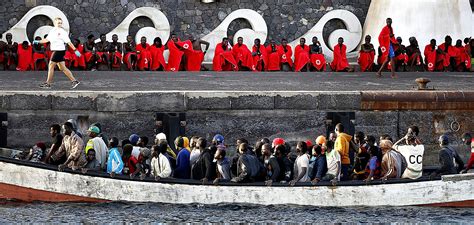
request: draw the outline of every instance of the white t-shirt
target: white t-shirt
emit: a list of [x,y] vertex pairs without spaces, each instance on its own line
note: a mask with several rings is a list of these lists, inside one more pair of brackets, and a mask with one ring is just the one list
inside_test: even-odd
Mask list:
[[66,44],[72,41],[70,39],[68,36],[68,34],[63,28],[59,28],[55,27],[53,28],[52,28],[47,37],[50,43],[50,47],[51,51],[64,51],[66,50],[65,45]]
[[298,157],[296,160],[296,170],[294,175],[296,179],[297,178],[302,170],[302,168],[306,168],[306,174],[297,182],[306,182],[310,180],[310,179],[308,175],[309,169],[309,155],[305,154],[302,155],[298,156]]
[[338,170],[338,161],[340,164],[341,160],[341,157],[338,151],[336,150],[332,150],[331,152],[326,154],[327,166],[328,169],[327,174],[330,174],[336,176],[339,181],[340,179],[340,174],[337,174]]
[[394,150],[395,149],[402,154],[405,158],[407,163],[407,167],[401,177],[403,178],[416,179],[420,178],[422,175],[423,169],[423,162],[424,146],[422,145],[415,145],[417,146],[409,145],[402,145],[398,146],[394,146]]

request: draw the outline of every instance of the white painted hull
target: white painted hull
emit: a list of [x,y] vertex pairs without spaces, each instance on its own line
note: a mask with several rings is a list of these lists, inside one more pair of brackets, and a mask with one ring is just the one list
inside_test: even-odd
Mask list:
[[[470,174],[466,175],[446,176],[442,180],[396,184],[366,185],[360,186],[344,186],[328,187],[324,186],[300,187],[231,186],[198,185],[135,181],[96,177],[68,173],[26,166],[5,162],[0,162],[0,198],[13,193],[5,193],[13,187],[18,189],[18,197],[22,188],[32,192],[25,194],[32,200],[44,200],[34,195],[55,194],[60,194],[64,196],[76,196],[75,200],[69,201],[83,201],[80,199],[88,199],[93,202],[106,201],[153,202],[180,204],[197,203],[204,204],[233,203],[245,204],[276,205],[292,204],[296,205],[340,207],[345,206],[396,206],[419,205],[442,205],[474,207],[474,175]],[[62,201],[60,197],[50,199],[45,201]],[[11,187],[5,189],[3,186]]]

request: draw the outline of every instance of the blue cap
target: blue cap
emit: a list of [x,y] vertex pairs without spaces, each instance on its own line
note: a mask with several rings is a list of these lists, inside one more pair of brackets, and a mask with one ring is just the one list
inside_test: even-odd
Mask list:
[[224,136],[221,135],[221,134],[217,134],[213,137],[213,141],[215,141],[220,144],[224,144]]
[[140,137],[136,134],[132,134],[129,138],[129,140],[131,143],[131,144],[135,146],[136,144],[137,146],[137,143]]

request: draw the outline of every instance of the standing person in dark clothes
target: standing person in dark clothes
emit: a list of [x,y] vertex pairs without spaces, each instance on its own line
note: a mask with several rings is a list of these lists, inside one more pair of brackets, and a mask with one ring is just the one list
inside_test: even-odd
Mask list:
[[199,180],[203,182],[203,184],[204,184],[211,180],[215,177],[215,166],[213,162],[213,155],[211,154],[211,150],[210,148],[206,148],[207,146],[207,139],[200,137],[197,142],[197,146],[200,150],[200,154],[198,159],[196,163],[193,165],[192,170],[192,179]]
[[261,149],[261,153],[263,157],[264,165],[267,172],[266,182],[264,183],[268,186],[271,186],[273,182],[277,182],[280,174],[280,166],[279,166],[277,158],[273,155],[272,149],[270,144],[267,143],[262,145]]

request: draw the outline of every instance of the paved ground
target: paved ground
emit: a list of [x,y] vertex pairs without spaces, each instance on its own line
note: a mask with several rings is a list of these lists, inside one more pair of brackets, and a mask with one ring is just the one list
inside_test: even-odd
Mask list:
[[[74,75],[82,82],[77,90],[82,91],[189,91],[334,91],[387,90],[413,90],[416,85],[415,78],[424,77],[431,79],[430,86],[438,90],[474,90],[474,73],[399,73],[397,79],[391,79],[388,72],[381,78],[377,78],[374,73],[280,73],[224,72],[219,73],[213,72],[201,72],[197,73],[183,72],[176,73],[154,72],[132,72],[120,71],[116,72],[104,71],[77,71]],[[46,79],[46,72],[30,72],[0,71],[0,91],[41,91],[38,85]],[[62,73],[56,72],[55,82],[51,90],[69,90],[70,84]]]

